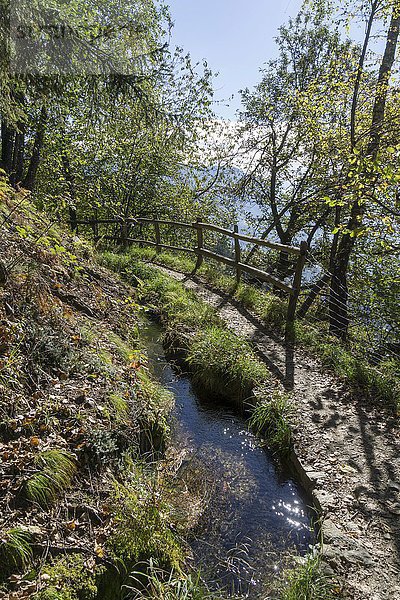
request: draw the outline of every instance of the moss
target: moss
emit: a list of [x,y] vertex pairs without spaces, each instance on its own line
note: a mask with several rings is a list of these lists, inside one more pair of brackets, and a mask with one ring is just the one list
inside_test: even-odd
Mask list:
[[104,567],[89,563],[86,557],[82,553],[69,556],[64,556],[55,560],[49,564],[45,564],[41,572],[41,576],[46,575],[46,588],[33,596],[34,600],[95,600],[97,597],[97,581],[101,574],[105,571]]
[[112,502],[113,512],[113,530],[107,542],[109,551],[116,560],[125,567],[126,576],[130,572],[135,564],[150,559],[155,560],[166,569],[180,570],[184,560],[184,553],[172,531],[173,523],[171,515],[172,511],[170,507],[164,500],[164,494],[156,475],[145,471],[137,466],[129,481],[124,485],[116,483]]
[[174,397],[172,393],[157,382],[152,379],[146,371],[142,370],[137,373],[136,393],[141,409],[139,417],[140,433],[140,446],[142,452],[163,451],[170,432],[168,418],[174,402]]
[[110,418],[118,424],[126,423],[129,419],[129,405],[127,400],[121,395],[116,392],[114,392],[109,395],[107,402],[110,408]]

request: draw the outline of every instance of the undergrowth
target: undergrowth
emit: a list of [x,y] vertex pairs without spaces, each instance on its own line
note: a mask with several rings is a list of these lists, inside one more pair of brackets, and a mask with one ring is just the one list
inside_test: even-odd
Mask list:
[[331,369],[339,376],[352,385],[353,389],[358,390],[375,401],[390,407],[400,415],[400,361],[395,359],[383,361],[376,367],[361,359],[340,343],[336,339],[321,331],[302,322],[297,322],[295,325],[297,342],[310,349],[324,365]]
[[45,565],[41,572],[41,577],[46,583],[46,587],[42,590],[33,596],[33,600],[95,600],[98,596],[97,579],[104,571],[104,567],[94,564],[83,555],[78,553],[72,556],[63,556]]
[[[355,389],[374,400],[388,406],[400,415],[400,382],[398,374],[400,370],[400,360],[394,359],[382,361],[378,366],[371,365],[367,359],[363,358],[354,345],[347,347],[336,338],[332,338],[327,334],[323,323],[315,327],[305,320],[296,322],[296,341],[315,354],[327,367],[332,369],[339,377],[343,378]],[[224,271],[204,262],[197,274],[213,286],[229,294],[246,308],[256,314],[266,326],[282,332],[284,327],[287,307],[287,302],[272,293],[249,284],[241,283],[237,286],[232,276],[224,273]],[[155,263],[186,273],[194,270],[195,262],[191,257],[164,252],[157,254],[152,250],[132,247],[121,261],[132,262],[132,258]]]
[[15,569],[26,568],[32,560],[33,554],[31,543],[31,536],[29,532],[19,527],[15,527],[6,531],[0,532],[0,583]]
[[191,574],[181,574],[174,571],[166,571],[158,566],[157,562],[150,560],[147,565],[142,565],[142,570],[131,573],[129,581],[125,587],[132,593],[132,598],[136,600],[148,599],[159,600],[222,600],[222,597],[218,596],[213,592],[209,592],[202,581],[199,573]]
[[335,585],[331,578],[322,573],[320,557],[316,556],[310,555],[303,562],[293,569],[285,573],[286,577],[286,582],[280,596],[280,600],[333,600],[338,598],[338,594],[334,591]]

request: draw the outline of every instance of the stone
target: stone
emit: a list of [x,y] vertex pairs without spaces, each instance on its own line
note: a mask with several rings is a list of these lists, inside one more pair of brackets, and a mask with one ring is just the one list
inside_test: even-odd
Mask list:
[[357,549],[347,550],[342,553],[342,557],[344,561],[353,564],[361,564],[365,566],[373,566],[374,560],[369,552],[360,545]]

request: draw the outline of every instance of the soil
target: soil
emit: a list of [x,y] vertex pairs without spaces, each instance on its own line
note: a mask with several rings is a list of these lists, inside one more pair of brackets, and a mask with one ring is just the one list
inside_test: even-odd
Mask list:
[[342,582],[344,596],[358,600],[400,600],[400,431],[398,422],[383,409],[361,395],[350,391],[347,385],[327,370],[303,348],[297,347],[295,351],[286,348],[281,337],[266,329],[262,322],[228,295],[210,288],[206,283],[193,276],[189,276],[158,266],[161,271],[182,282],[206,302],[215,307],[230,329],[248,339],[279,382],[291,392],[296,412],[296,424],[294,430],[294,451],[304,474],[304,483],[313,490],[313,499],[322,519],[323,557],[326,571],[336,573]]

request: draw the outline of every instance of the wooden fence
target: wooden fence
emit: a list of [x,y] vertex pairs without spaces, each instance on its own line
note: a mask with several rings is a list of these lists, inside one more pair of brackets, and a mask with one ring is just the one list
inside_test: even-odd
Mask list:
[[[237,224],[232,230],[208,223],[203,222],[199,219],[193,223],[147,218],[131,218],[127,219],[109,219],[77,220],[76,225],[88,225],[92,228],[95,239],[113,240],[125,247],[131,244],[140,244],[154,247],[158,254],[163,249],[192,253],[197,256],[196,271],[206,257],[229,266],[235,270],[237,284],[241,279],[242,273],[246,273],[287,293],[289,297],[286,319],[286,343],[294,343],[294,324],[296,316],[296,310],[302,283],[302,276],[308,249],[307,243],[303,242],[298,246],[285,245],[239,233]],[[296,264],[292,282],[288,284],[267,272],[242,262],[242,256],[241,241],[296,256]],[[166,225],[194,230],[197,234],[197,246],[193,248],[162,243],[160,225]],[[230,258],[209,250],[204,245],[204,231],[210,231],[224,235],[233,240],[234,244],[234,258]],[[128,236],[129,227],[136,224],[154,225],[154,240],[132,238]],[[100,224],[116,224],[119,228],[118,236],[99,236],[99,228]]]

